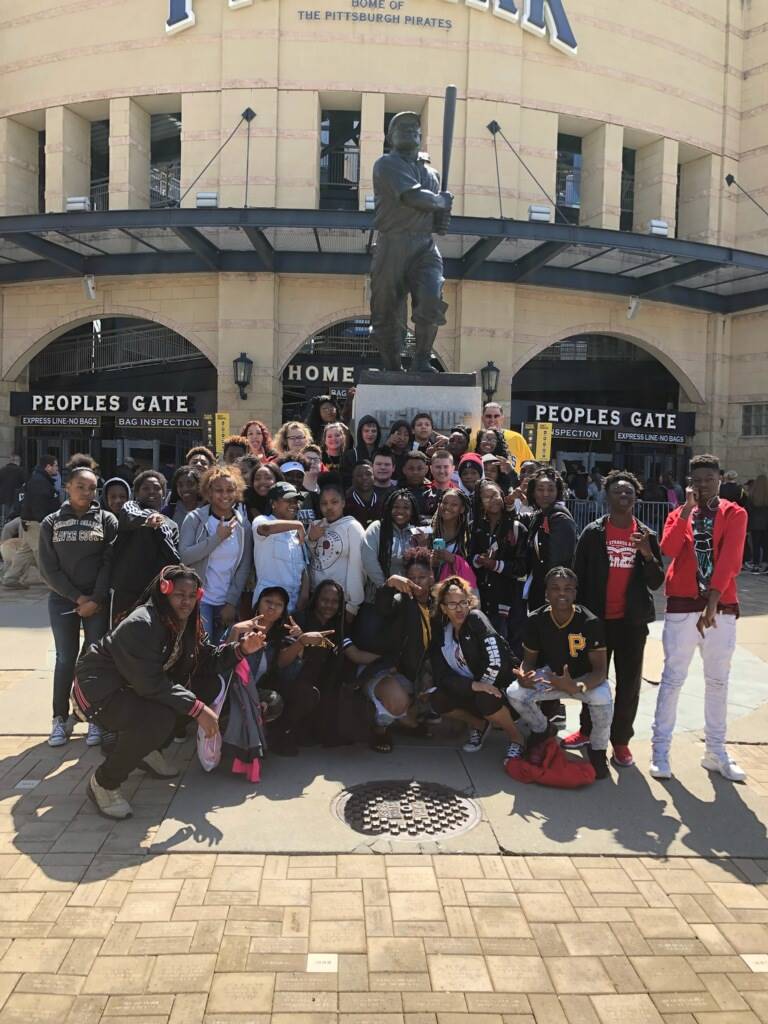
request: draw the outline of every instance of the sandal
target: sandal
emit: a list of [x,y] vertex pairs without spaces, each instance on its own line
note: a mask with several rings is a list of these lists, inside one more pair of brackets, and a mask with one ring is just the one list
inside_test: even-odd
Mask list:
[[391,753],[393,749],[391,731],[390,727],[380,728],[382,727],[374,727],[370,740],[370,749],[378,753],[387,754]]

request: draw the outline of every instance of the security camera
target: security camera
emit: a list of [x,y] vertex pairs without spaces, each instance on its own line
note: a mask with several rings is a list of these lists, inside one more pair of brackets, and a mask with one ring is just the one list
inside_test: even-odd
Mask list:
[[84,275],[83,282],[84,291],[87,298],[92,301],[96,299],[96,286],[95,275],[92,274]]
[[627,320],[633,320],[636,316],[640,307],[640,298],[637,296],[632,296],[629,301],[627,312]]

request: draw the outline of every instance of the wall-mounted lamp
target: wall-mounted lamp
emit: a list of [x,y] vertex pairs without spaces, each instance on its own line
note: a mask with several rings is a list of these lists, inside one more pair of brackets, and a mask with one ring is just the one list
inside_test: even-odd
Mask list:
[[491,401],[497,390],[499,381],[500,371],[495,365],[493,361],[488,361],[486,365],[480,370],[481,378],[481,386],[487,402]]
[[241,352],[240,356],[233,360],[234,380],[239,390],[240,398],[244,400],[247,398],[247,389],[251,382],[253,369],[253,360],[248,357],[246,353]]

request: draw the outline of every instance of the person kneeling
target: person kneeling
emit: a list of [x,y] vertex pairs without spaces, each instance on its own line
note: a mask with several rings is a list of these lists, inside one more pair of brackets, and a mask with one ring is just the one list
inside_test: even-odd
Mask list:
[[169,778],[179,773],[165,762],[160,750],[171,738],[178,714],[194,718],[208,737],[218,733],[218,717],[194,692],[195,678],[214,672],[228,672],[240,659],[264,646],[264,634],[256,631],[243,635],[236,643],[213,646],[202,629],[200,616],[201,582],[196,572],[183,565],[165,567],[149,586],[129,614],[99,642],[90,645],[77,662],[72,696],[84,718],[117,735],[117,742],[89,780],[87,793],[101,814],[112,819],[127,819],[133,811],[122,795],[119,787],[137,767],[156,777]]
[[470,738],[462,749],[469,754],[481,749],[494,723],[506,733],[508,741],[506,760],[522,757],[523,741],[504,700],[503,689],[512,678],[514,667],[517,663],[505,639],[496,632],[487,617],[476,607],[479,603],[465,580],[457,576],[450,576],[438,586],[435,596],[436,615],[433,621],[430,654],[435,691],[430,694],[430,705],[439,714],[449,714],[467,721],[470,726]]
[[613,700],[607,676],[607,659],[602,622],[587,609],[575,604],[578,580],[573,570],[556,566],[545,575],[546,604],[532,613],[528,618],[524,640],[524,656],[522,666],[514,672],[518,678],[506,690],[509,703],[531,730],[529,757],[535,764],[542,744],[554,733],[539,705],[543,700],[573,698],[590,706],[592,729],[588,751],[597,778],[605,778],[609,775],[606,755],[613,713]]

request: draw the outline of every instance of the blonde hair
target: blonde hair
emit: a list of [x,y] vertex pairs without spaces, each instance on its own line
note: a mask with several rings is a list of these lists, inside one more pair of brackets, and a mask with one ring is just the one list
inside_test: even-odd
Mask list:
[[241,501],[245,487],[245,482],[241,473],[237,467],[230,465],[215,465],[206,471],[203,475],[200,482],[200,493],[204,500],[209,503],[210,499],[211,485],[215,480],[223,477],[229,479],[234,483],[237,494],[237,501]]
[[306,439],[302,448],[312,443],[313,439],[311,432],[305,423],[298,421],[288,421],[281,426],[275,437],[275,446],[278,452],[282,454],[288,453],[290,449],[287,442],[287,436],[290,431],[301,431]]
[[439,611],[444,603],[448,590],[452,588],[460,589],[469,602],[470,610],[479,607],[480,603],[478,598],[472,590],[468,582],[459,576],[454,575],[448,577],[437,585],[433,591],[433,596],[436,608]]

